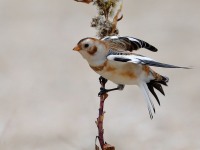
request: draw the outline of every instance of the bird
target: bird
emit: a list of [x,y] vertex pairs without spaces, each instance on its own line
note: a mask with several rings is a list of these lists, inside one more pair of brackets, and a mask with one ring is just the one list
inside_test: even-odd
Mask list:
[[183,67],[162,63],[154,60],[145,56],[136,53],[134,52],[142,48],[143,48],[156,53],[158,49],[152,45],[142,40],[129,36],[107,36],[101,39],[89,37],[81,39],[73,49],[81,54],[84,59],[86,59],[91,69],[95,71],[96,73],[100,75],[100,80],[105,82],[108,80],[118,85],[117,88],[110,89],[100,88],[99,96],[108,92],[116,90],[123,90],[126,85],[138,85],[142,92],[147,105],[148,111],[151,119],[153,119],[153,115],[155,112],[155,107],[150,95],[149,90],[155,98],[158,104],[160,105],[159,99],[154,89],[158,90],[161,94],[165,95],[162,85],[167,86],[169,79],[168,77],[161,75],[153,70],[152,67],[175,68],[191,69],[187,67]]

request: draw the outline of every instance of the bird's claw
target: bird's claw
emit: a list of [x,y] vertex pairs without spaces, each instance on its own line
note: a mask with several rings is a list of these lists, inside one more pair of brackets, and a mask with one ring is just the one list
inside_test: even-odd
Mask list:
[[98,94],[99,97],[104,94],[108,92],[105,88],[102,87],[101,86],[100,91]]

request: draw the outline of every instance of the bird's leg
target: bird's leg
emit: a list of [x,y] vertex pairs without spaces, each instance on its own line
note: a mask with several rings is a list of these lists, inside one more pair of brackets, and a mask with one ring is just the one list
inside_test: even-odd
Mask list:
[[105,85],[107,81],[108,80],[103,77],[101,75],[99,78],[99,81],[101,85]]
[[100,89],[100,93],[99,91],[98,96],[100,96],[111,91],[119,90],[123,90],[125,85],[123,85],[119,84],[117,87],[117,88],[110,89],[106,89],[102,87]]

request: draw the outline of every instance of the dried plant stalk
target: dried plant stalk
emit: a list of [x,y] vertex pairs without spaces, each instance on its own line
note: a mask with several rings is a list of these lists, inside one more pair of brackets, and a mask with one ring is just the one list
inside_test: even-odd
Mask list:
[[[106,93],[100,96],[100,102],[99,115],[96,122],[98,129],[98,135],[97,137],[98,139],[102,150],[115,150],[115,147],[110,145],[111,144],[107,144],[104,140],[104,131],[103,127],[104,115],[105,114],[104,109],[104,103],[106,99],[108,96],[108,94]],[[101,87],[104,88],[105,88],[105,85],[107,81],[106,79],[102,79],[105,80],[99,83],[101,83]],[[99,148],[96,144],[94,149],[99,150]]]
[[[92,18],[91,27],[94,27],[97,31],[97,36],[100,38],[102,38],[106,36],[114,35],[118,35],[119,33],[117,26],[118,21],[119,21],[124,17],[122,16],[119,18],[120,13],[122,9],[122,0],[75,0],[75,1],[89,4],[89,3],[93,2],[93,5],[97,6],[98,14],[96,17]],[[97,137],[98,139],[102,150],[115,150],[115,147],[110,145],[105,142],[104,137],[103,120],[104,122],[104,104],[105,100],[108,96],[108,94],[107,93],[100,96],[100,100],[99,115],[96,122],[98,129],[98,135]],[[105,88],[105,86],[106,82],[99,82],[101,83],[101,87]],[[99,150],[99,148],[95,143],[95,150]]]
[[94,1],[92,0],[74,0],[77,2],[81,2],[89,4],[90,3]]
[[98,14],[97,16],[92,19],[91,26],[95,28],[96,28],[97,32],[97,36],[100,38],[102,38],[106,36],[113,35],[118,35],[119,33],[118,29],[117,28],[117,20],[116,22],[115,19],[116,17],[118,21],[119,12],[120,13],[122,9],[122,0],[94,0],[94,5],[97,6]]

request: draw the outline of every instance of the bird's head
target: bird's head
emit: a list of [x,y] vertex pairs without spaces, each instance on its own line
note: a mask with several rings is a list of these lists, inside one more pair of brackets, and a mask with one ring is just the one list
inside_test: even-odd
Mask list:
[[85,52],[89,54],[93,54],[97,51],[97,47],[95,45],[95,39],[93,38],[85,38],[81,40],[80,40],[77,45],[77,46],[72,49],[75,51],[81,52],[79,53]]
[[98,61],[96,60],[103,59],[106,55],[106,46],[103,42],[103,41],[93,38],[85,38],[81,40],[80,40],[77,45],[73,48],[74,51],[78,51],[83,57],[84,58],[89,62],[94,61]]

